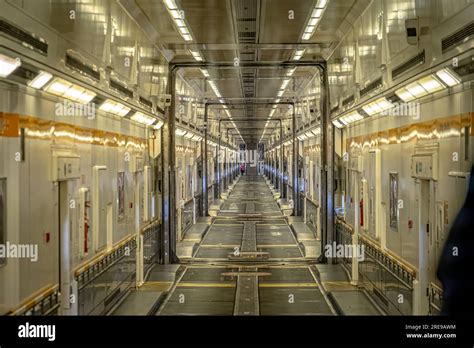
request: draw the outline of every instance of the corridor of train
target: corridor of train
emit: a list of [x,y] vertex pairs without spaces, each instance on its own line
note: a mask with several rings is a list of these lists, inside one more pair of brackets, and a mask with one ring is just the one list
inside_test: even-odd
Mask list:
[[261,176],[242,176],[238,181],[192,257],[185,261],[185,268],[158,313],[160,315],[327,315],[335,314],[334,309],[318,284],[315,265],[306,260],[296,238],[274,198],[267,181]]
[[456,302],[457,296],[444,288],[456,275],[464,290],[470,269],[463,268],[464,256],[473,254],[468,243],[451,237],[466,204],[473,173],[474,133],[474,0],[0,0],[0,316],[99,316],[145,315],[161,320],[172,315],[245,316],[300,315],[435,316],[443,312],[443,304]]

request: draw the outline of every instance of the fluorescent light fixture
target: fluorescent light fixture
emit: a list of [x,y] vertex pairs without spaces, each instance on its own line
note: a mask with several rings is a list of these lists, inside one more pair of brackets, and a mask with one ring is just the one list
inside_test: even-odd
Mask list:
[[97,94],[84,88],[78,85],[73,84],[67,81],[60,78],[55,78],[51,83],[44,88],[44,90],[55,95],[64,97],[73,101],[78,102],[84,104],[90,102]]
[[159,130],[164,124],[164,122],[160,120],[159,120],[153,125],[154,129],[155,129]]
[[292,68],[291,68],[287,70],[286,75],[287,76],[292,76],[296,69],[296,67]]
[[176,9],[177,7],[177,6],[174,0],[164,0],[166,5],[168,9],[173,10],[171,9]]
[[362,108],[367,114],[371,116],[387,110],[391,108],[393,106],[387,99],[383,97],[376,100],[362,107]]
[[306,135],[304,134],[302,134],[297,137],[300,141],[303,141],[307,139]]
[[196,141],[201,141],[202,139],[202,137],[198,135],[194,134],[191,139],[191,140]]
[[315,8],[313,11],[313,12],[311,17],[313,18],[317,18],[321,17],[323,10],[322,8]]
[[186,132],[184,135],[185,138],[190,139],[194,136],[193,133],[189,132]]
[[85,89],[79,86],[72,85],[71,87],[64,92],[63,96],[69,99],[74,100],[78,99],[80,96],[85,90]]
[[69,82],[59,78],[55,78],[52,83],[48,85],[45,89],[46,91],[55,95],[62,96],[72,85],[73,84]]
[[210,77],[209,72],[205,69],[201,68],[200,70],[202,74],[206,77]]
[[339,119],[340,122],[346,125],[360,120],[364,118],[356,111],[354,111],[340,118]]
[[410,94],[412,94],[415,98],[419,98],[429,94],[418,82],[414,82],[407,85],[406,88]]
[[415,97],[404,87],[395,91],[395,93],[399,98],[405,102],[407,102],[415,99]]
[[179,19],[183,18],[182,17],[179,11],[175,9],[174,10],[170,10],[171,16],[173,20]]
[[128,112],[132,109],[122,104],[109,99],[108,99],[99,107],[99,111],[100,110],[114,114],[122,117],[128,114]]
[[319,128],[314,128],[316,129],[312,129],[312,133],[315,135],[320,135],[321,131],[321,129]]
[[179,128],[176,128],[175,133],[178,136],[183,136],[185,135],[187,131],[183,129]]
[[178,27],[178,28],[181,33],[182,34],[184,35],[189,34],[189,29],[188,31],[187,27]]
[[429,93],[433,93],[438,91],[444,89],[444,87],[439,80],[432,75],[429,75],[425,77],[418,80],[418,83]]
[[96,94],[96,93],[86,90],[75,100],[77,101],[84,104],[88,103],[93,99],[95,98]]
[[336,126],[338,128],[342,128],[344,127],[344,123],[343,125],[339,120],[333,120],[332,122],[334,126]]
[[192,41],[192,37],[189,35],[182,35],[185,40],[188,41]]
[[305,32],[302,37],[303,40],[308,40],[312,37],[312,33],[307,33]]
[[20,58],[13,58],[9,56],[2,54],[0,54],[0,77],[5,78],[8,76],[20,66],[21,66],[21,62]]
[[190,49],[190,52],[194,59],[198,61],[202,61],[203,59],[199,51],[191,51]]
[[155,118],[147,115],[140,112],[137,112],[131,116],[131,119],[139,123],[140,123],[144,124],[148,126],[154,123],[155,122]]
[[[315,26],[317,23],[319,19],[320,18],[310,18],[309,23],[308,21],[308,26]],[[306,31],[308,31],[307,29]]]
[[297,60],[301,59],[303,55],[305,50],[303,49],[299,49],[301,50],[296,50],[294,55],[293,60]]
[[305,133],[305,136],[308,138],[310,138],[314,136],[313,132],[309,131]]
[[444,68],[436,72],[436,74],[447,86],[451,87],[460,83],[461,81],[452,70],[448,68]]
[[29,86],[33,88],[38,89],[42,88],[45,84],[49,82],[53,76],[49,73],[48,72],[40,71],[38,75],[32,80],[28,83]]
[[315,7],[320,8],[324,8],[327,4],[328,0],[319,0],[317,6]]

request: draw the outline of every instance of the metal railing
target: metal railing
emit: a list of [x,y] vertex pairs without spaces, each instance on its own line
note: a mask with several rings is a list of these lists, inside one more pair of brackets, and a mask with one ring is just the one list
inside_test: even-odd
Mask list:
[[[116,245],[110,251],[105,251],[75,270],[74,275],[78,285],[78,311],[79,315],[99,315],[104,313],[120,299],[134,283],[136,271],[136,252],[137,244],[136,235],[132,235],[125,238]],[[144,239],[144,251],[143,249],[145,271],[152,265],[159,256],[159,232],[160,226],[158,220],[155,220],[140,229]]]
[[144,272],[146,273],[153,264],[158,261],[159,257],[160,233],[161,225],[159,220],[155,220],[146,226],[142,229],[144,252]]
[[430,283],[429,286],[429,314],[432,315],[437,315],[441,314],[442,305],[443,297],[443,289],[437,285],[433,283]]
[[[360,233],[359,238],[360,245],[364,247],[364,258],[362,262],[359,262],[359,274],[363,282],[367,283],[380,302],[385,305],[388,312],[394,314],[412,314],[413,281],[416,279],[416,269],[411,265],[394,254],[387,250],[383,250],[374,240]],[[339,218],[336,218],[336,240],[338,244],[352,245],[352,241],[353,227],[349,225]],[[352,263],[351,257],[342,257],[343,264],[348,265]],[[401,294],[404,301],[399,301]]]
[[59,287],[56,283],[56,285],[50,285],[45,287],[22,302],[18,308],[7,313],[7,315],[14,316],[33,316],[52,315],[56,314],[59,307]]
[[194,203],[194,198],[192,198],[184,202],[183,208],[181,210],[181,236],[183,236],[187,229],[188,229],[193,225]]

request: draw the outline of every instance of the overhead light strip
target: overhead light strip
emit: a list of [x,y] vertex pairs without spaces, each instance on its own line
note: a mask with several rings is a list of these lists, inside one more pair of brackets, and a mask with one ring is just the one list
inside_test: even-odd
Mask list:
[[310,40],[314,33],[324,13],[328,0],[319,0],[317,4],[313,10],[310,18],[305,28],[302,38],[303,41],[307,41]]
[[164,0],[165,6],[166,4],[167,9],[171,16],[180,34],[186,42],[187,41],[193,41],[193,39],[187,26],[183,14],[182,16],[183,11],[179,9],[174,0]]

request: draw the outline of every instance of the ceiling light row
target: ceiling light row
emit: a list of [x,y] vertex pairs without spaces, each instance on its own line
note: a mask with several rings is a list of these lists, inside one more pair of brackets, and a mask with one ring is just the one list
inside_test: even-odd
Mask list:
[[202,140],[202,136],[195,134],[185,129],[184,129],[177,127],[175,131],[175,135],[179,137],[183,137],[187,139],[195,141],[199,141]]
[[[461,83],[461,79],[449,68],[447,67],[439,70],[432,74],[422,77],[395,91],[395,94],[404,102],[408,102],[436,92],[446,88],[454,86]],[[384,97],[382,97],[361,107],[369,116],[375,115],[388,110],[394,106],[391,102]],[[357,111],[354,111],[333,121],[333,124],[340,129],[347,125],[363,118]]]
[[411,101],[413,100],[441,90],[448,87],[451,87],[460,83],[461,81],[457,75],[449,68],[444,68],[439,70],[435,73],[421,78],[395,91],[396,95],[405,102]]
[[392,108],[393,104],[384,97],[382,97],[370,103],[369,103],[362,107],[363,110],[370,116],[383,112]]
[[21,67],[21,61],[19,58],[15,58],[2,54],[0,54],[0,77],[5,78],[15,71],[20,65]]
[[189,51],[193,57],[196,61],[203,61],[203,57],[201,55],[199,51],[193,51],[191,50]]
[[[98,94],[83,87],[58,77],[54,77],[50,72],[40,71],[32,80],[28,82],[28,86],[38,90],[41,89],[56,96],[63,97],[72,101],[84,104],[91,102]],[[129,113],[131,108],[107,98],[98,109],[107,112],[123,117]],[[9,76],[17,67],[21,65],[21,61],[2,54],[0,54],[0,76],[5,77]],[[156,122],[156,118],[137,111],[131,118],[131,119],[142,124],[149,126]],[[154,126],[157,130],[163,125],[163,121],[159,120]]]
[[164,1],[169,12],[174,22],[177,27],[179,32],[185,41],[191,41],[193,40],[189,30],[185,23],[184,16],[181,14],[183,13],[178,7],[175,2],[175,0],[164,0]]
[[294,54],[293,59],[294,60],[300,60],[304,54],[305,50],[306,49],[297,49]]
[[308,22],[302,37],[302,40],[306,41],[310,39],[313,35],[326,7],[327,3],[328,0],[319,0],[312,12],[311,17]]
[[[78,85],[69,82],[63,79],[59,78],[55,78],[43,89],[52,94],[66,98],[71,100],[77,102],[84,104],[89,103],[97,94],[82,87]],[[32,80],[30,86],[39,89],[34,86],[40,86],[45,81],[52,78],[52,74],[41,72],[37,77],[38,79],[35,81],[36,78]]]

